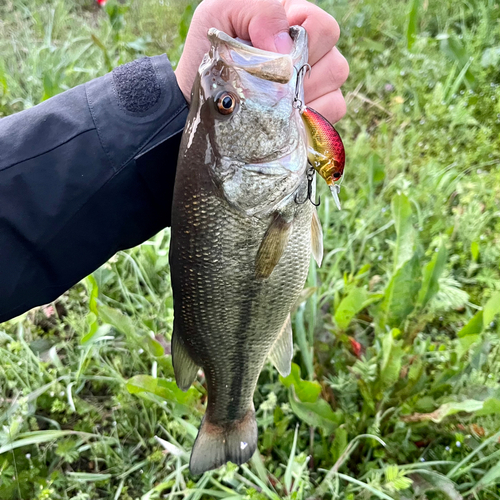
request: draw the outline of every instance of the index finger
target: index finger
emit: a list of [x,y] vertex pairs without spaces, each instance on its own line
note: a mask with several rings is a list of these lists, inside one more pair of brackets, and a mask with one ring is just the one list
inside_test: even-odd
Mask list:
[[284,0],[283,4],[284,6],[290,26],[299,25],[304,27],[308,34],[309,60],[309,64],[313,65],[331,50],[337,44],[340,34],[340,29],[336,20],[329,14],[317,6],[306,0]]

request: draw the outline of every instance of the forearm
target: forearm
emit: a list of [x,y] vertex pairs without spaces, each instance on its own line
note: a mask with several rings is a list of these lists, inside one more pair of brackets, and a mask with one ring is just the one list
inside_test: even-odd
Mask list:
[[187,113],[187,105],[178,87],[166,55],[138,61],[116,69],[112,73],[66,92],[31,109],[0,120],[0,323],[33,307],[51,301],[103,263],[117,251],[139,244],[170,223],[170,206],[180,137]]

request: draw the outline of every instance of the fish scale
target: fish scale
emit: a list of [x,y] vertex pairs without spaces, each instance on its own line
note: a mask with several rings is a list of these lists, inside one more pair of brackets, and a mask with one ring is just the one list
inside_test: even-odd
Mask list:
[[[262,282],[255,281],[255,255],[270,222],[270,217],[261,221],[241,216],[221,200],[216,190],[212,189],[210,175],[196,175],[198,182],[188,177],[186,192],[203,192],[203,214],[199,205],[183,203],[176,215],[183,223],[183,227],[203,227],[203,238],[197,239],[193,233],[173,239],[172,248],[175,254],[172,270],[173,279],[182,284],[181,315],[177,315],[178,300],[176,296],[176,319],[191,350],[193,361],[204,368],[210,396],[207,410],[219,421],[227,420],[224,414],[228,408],[228,400],[224,393],[226,379],[236,380],[244,397],[238,416],[243,416],[253,395],[253,389],[266,358],[262,353],[269,351],[295,300],[302,289],[307,274],[310,255],[310,224],[312,205],[305,205],[294,225],[291,241],[269,280]],[[219,353],[230,353],[238,362],[229,366],[220,362]],[[249,354],[256,354],[261,358],[257,364],[252,360],[252,366],[246,366]],[[246,343],[243,351],[239,342],[243,337]],[[213,223],[215,213],[219,224]]]

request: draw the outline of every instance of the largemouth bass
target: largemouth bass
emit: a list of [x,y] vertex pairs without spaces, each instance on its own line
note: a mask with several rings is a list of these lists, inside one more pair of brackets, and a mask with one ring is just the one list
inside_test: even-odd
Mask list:
[[231,461],[239,465],[250,459],[257,446],[257,427],[252,396],[259,376],[268,356],[282,375],[289,375],[293,350],[290,310],[302,290],[308,271],[312,247],[317,262],[322,258],[322,235],[315,208],[311,203],[300,203],[308,194],[306,134],[299,110],[294,106],[298,69],[307,62],[307,34],[303,28],[294,27],[289,30],[295,45],[290,55],[276,54],[251,47],[215,29],[208,32],[212,47],[200,66],[193,88],[191,107],[181,143],[173,198],[170,258],[175,315],[172,342],[173,365],[178,386],[187,391],[201,366],[205,375],[208,391],[207,408],[191,454],[190,471],[196,475]]

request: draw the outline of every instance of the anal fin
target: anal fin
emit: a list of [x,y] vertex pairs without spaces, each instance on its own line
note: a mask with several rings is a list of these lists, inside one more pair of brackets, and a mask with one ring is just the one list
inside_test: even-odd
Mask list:
[[284,252],[290,236],[292,227],[292,222],[287,222],[280,213],[276,213],[275,216],[265,234],[257,253],[255,266],[256,268],[256,278],[268,278],[280,260]]
[[321,224],[316,209],[313,209],[313,215],[311,225],[311,238],[312,252],[315,260],[318,266],[321,267],[323,256],[323,234]]
[[172,347],[172,360],[176,381],[179,388],[183,391],[187,391],[195,379],[199,368],[190,357],[174,325],[174,330],[171,341]]
[[284,377],[288,376],[291,371],[291,363],[293,355],[293,337],[290,314],[288,316],[269,354],[269,358],[280,374]]

